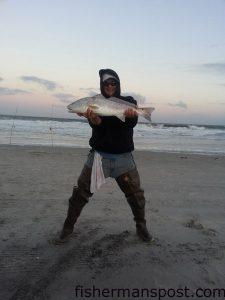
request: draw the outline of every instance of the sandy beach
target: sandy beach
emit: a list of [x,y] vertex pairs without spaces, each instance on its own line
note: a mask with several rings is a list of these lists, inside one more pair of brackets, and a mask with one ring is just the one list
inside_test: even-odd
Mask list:
[[146,151],[135,151],[134,155],[139,171],[146,198],[146,220],[155,240],[150,244],[140,241],[136,235],[132,214],[124,196],[113,179],[107,179],[106,183],[97,191],[83,211],[79,219],[72,237],[68,243],[61,245],[54,245],[52,241],[61,228],[66,214],[68,200],[88,154],[89,149],[38,147],[26,146],[0,145],[0,275],[0,299],[6,300],[29,299],[40,300],[48,299],[55,300],[93,299],[186,299],[190,297],[194,299],[224,299],[225,275],[225,156],[170,153],[157,153]]

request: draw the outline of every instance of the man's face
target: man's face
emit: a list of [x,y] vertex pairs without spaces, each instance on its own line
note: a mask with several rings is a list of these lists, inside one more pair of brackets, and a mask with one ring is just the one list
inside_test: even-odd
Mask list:
[[105,94],[109,97],[112,97],[115,93],[117,88],[117,84],[118,84],[116,80],[112,79],[109,79],[104,82],[103,83],[104,90]]

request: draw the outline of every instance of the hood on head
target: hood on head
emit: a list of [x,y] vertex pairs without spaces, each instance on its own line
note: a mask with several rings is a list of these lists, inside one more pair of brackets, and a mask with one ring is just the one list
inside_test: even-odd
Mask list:
[[107,97],[104,92],[103,81],[108,80],[110,78],[111,78],[117,81],[118,83],[115,94],[113,95],[116,97],[120,96],[121,92],[120,84],[120,80],[118,74],[114,71],[111,69],[101,69],[100,71],[99,69],[100,82],[100,86],[101,94],[106,97]]

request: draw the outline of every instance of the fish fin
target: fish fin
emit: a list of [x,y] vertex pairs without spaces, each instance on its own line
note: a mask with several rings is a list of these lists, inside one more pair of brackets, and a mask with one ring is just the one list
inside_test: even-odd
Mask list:
[[140,115],[141,115],[147,120],[150,122],[151,122],[151,116],[152,112],[156,109],[152,107],[140,107],[139,106],[138,111],[140,111]]
[[99,106],[95,104],[92,104],[88,106],[90,108],[96,111],[97,110],[99,110]]
[[121,99],[114,97],[109,97],[111,98],[107,98],[106,100],[111,101],[115,103],[121,104],[127,106],[125,107],[130,107],[137,108],[137,104],[136,106],[135,104]]
[[125,115],[116,115],[117,118],[124,122],[125,122]]

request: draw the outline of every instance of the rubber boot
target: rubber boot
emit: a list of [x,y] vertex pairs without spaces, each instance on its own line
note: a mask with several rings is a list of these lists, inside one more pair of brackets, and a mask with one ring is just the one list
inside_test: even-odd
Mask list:
[[138,236],[144,241],[148,242],[154,240],[148,231],[146,224],[145,215],[145,201],[144,192],[142,188],[140,186],[140,178],[137,169],[133,169],[120,176],[116,178],[116,181],[120,188],[124,193],[133,213],[134,217],[134,221],[136,222],[136,231]]
[[55,240],[56,243],[63,243],[67,242],[73,232],[74,226],[77,220],[80,215],[83,208],[88,202],[90,197],[93,195],[90,191],[91,173],[91,169],[89,168],[85,165],[78,180],[78,186],[74,186],[72,195],[69,199],[69,205],[66,219],[65,219],[63,227],[58,239]]

